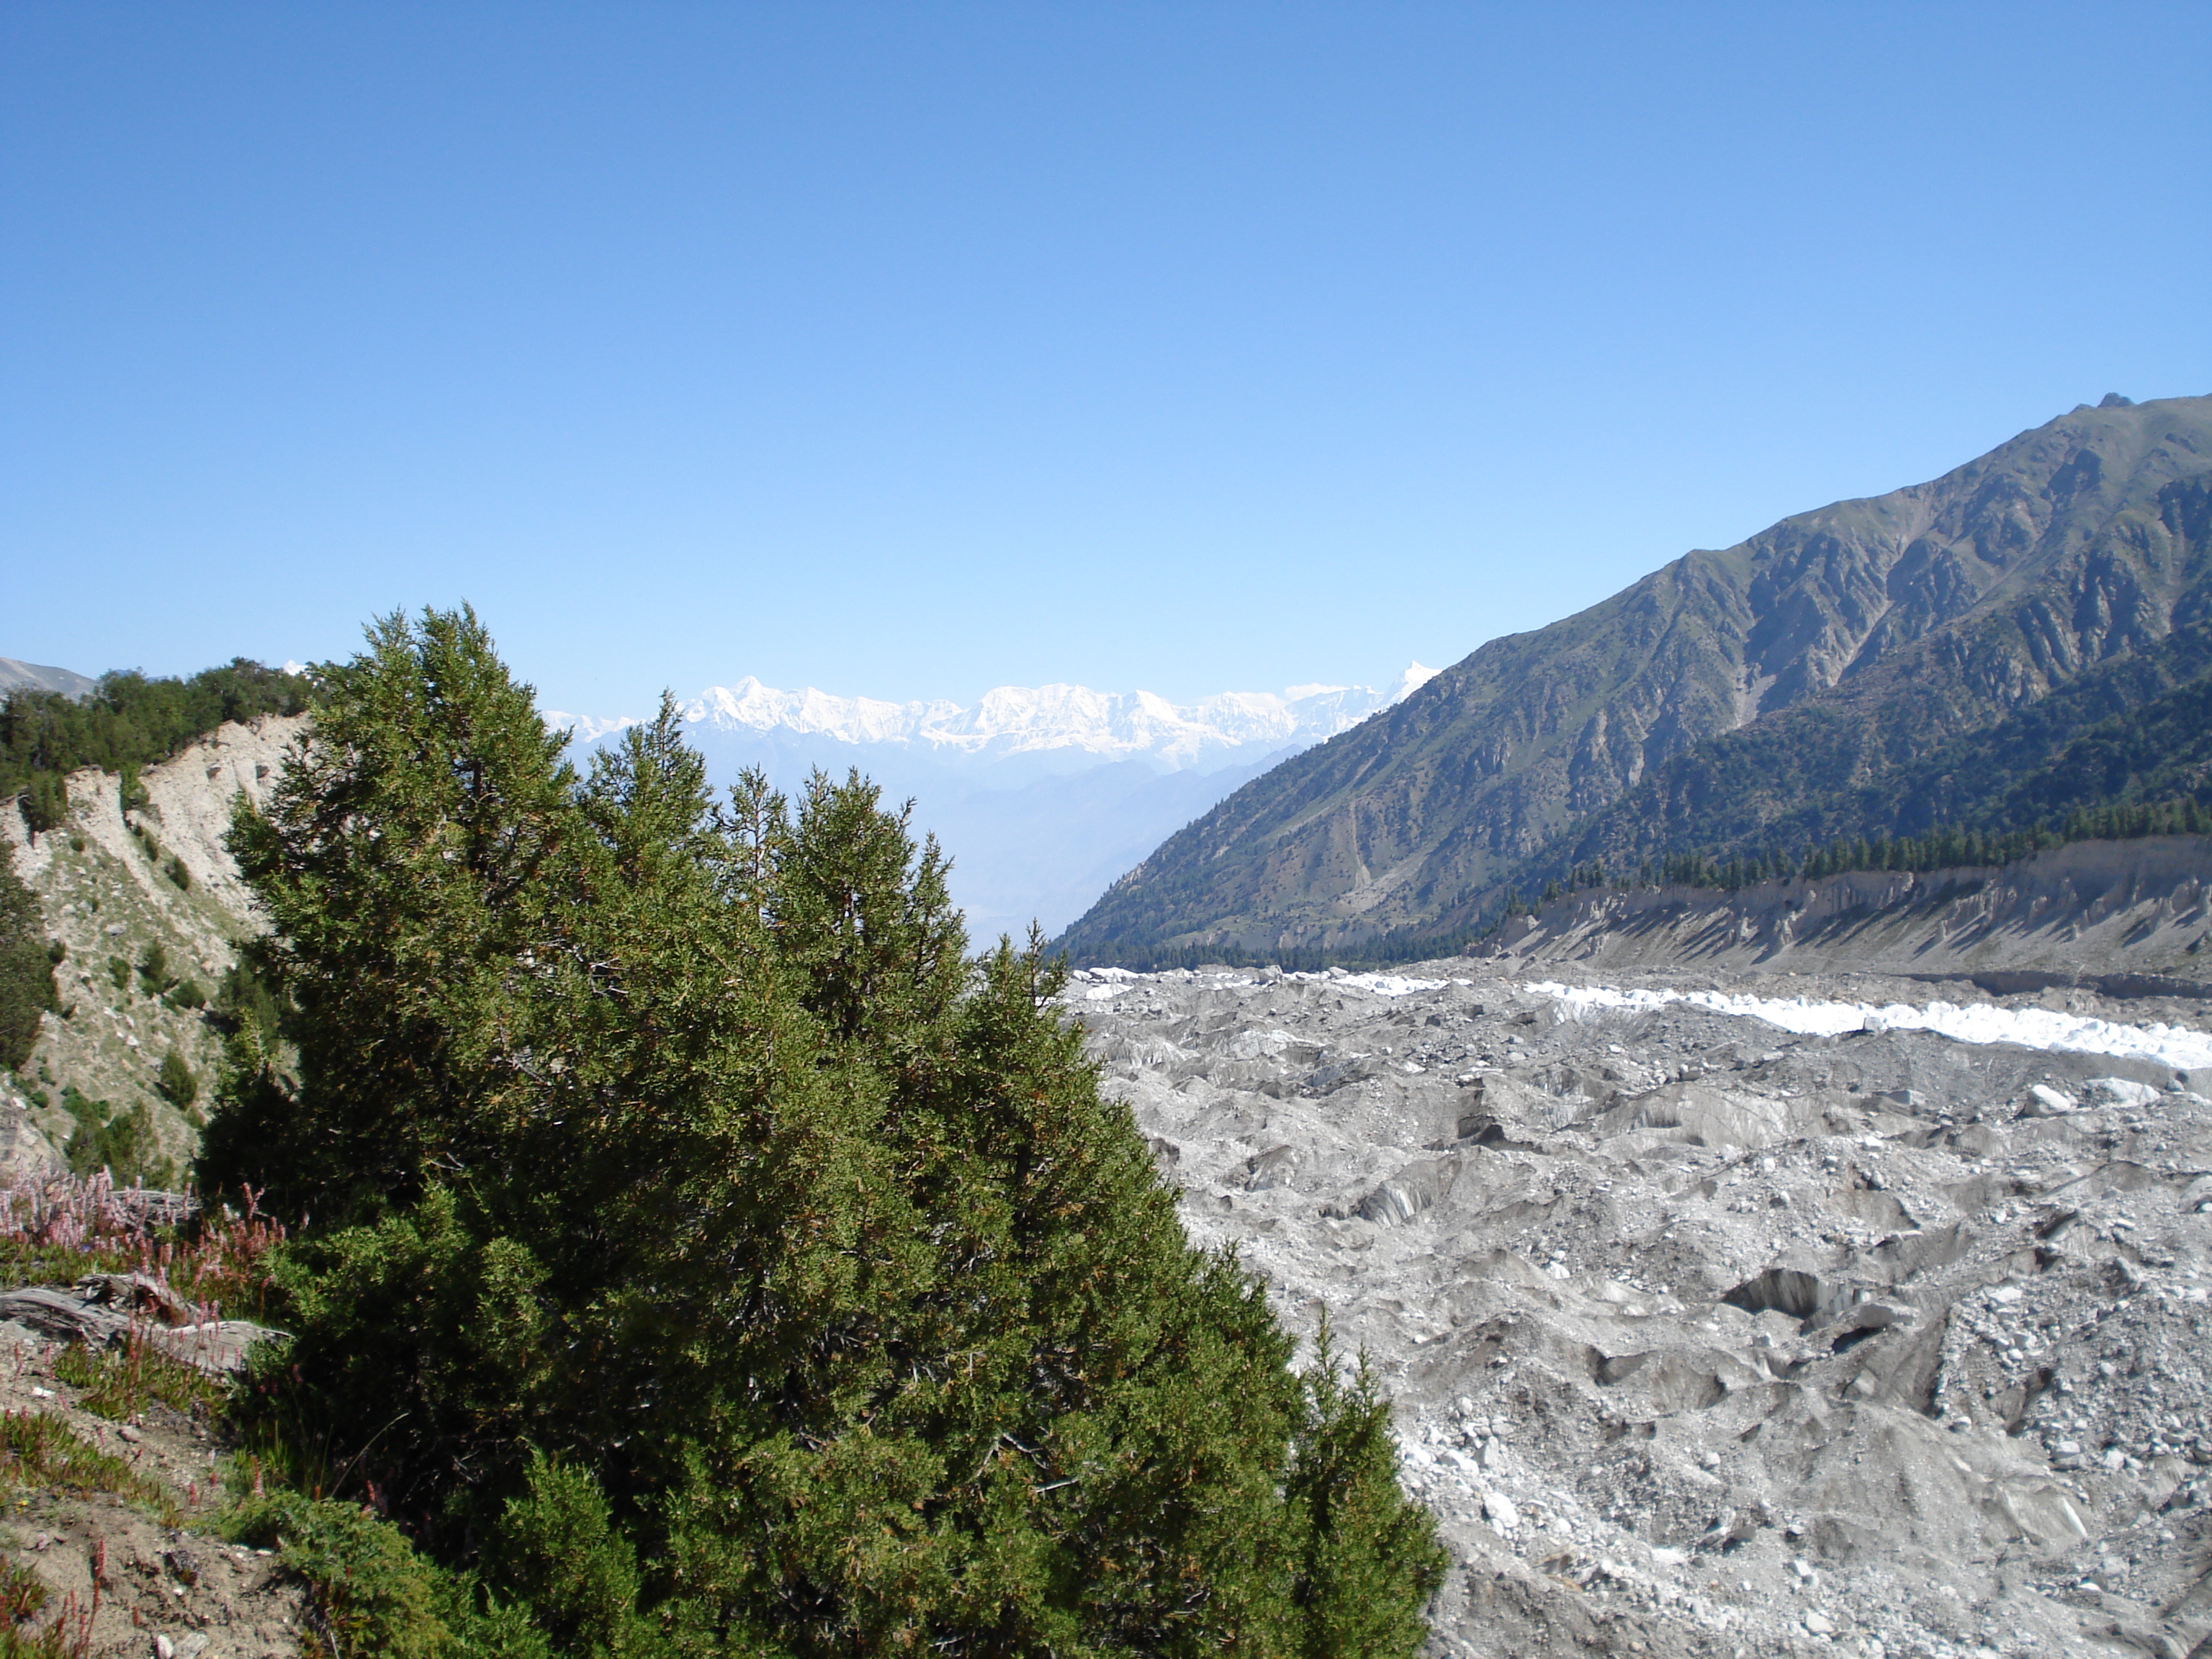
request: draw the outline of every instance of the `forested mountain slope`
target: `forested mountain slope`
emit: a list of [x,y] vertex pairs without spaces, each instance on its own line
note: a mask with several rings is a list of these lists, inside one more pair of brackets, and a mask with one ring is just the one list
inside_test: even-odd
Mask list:
[[[1353,948],[1382,936],[1447,933],[1498,905],[1507,884],[1581,846],[1650,848],[1708,831],[1756,839],[1822,799],[1881,785],[2098,668],[2154,653],[2177,627],[2212,622],[2212,398],[2080,408],[1931,483],[1790,518],[1732,549],[1692,552],[1596,606],[1540,631],[1492,641],[1395,708],[1256,779],[1165,843],[1065,935],[1079,961],[1137,960],[1185,948]],[[2172,691],[2189,671],[2177,656],[2132,691],[2119,676],[2107,687],[2120,708]],[[1635,809],[1603,832],[1584,823],[1650,781]],[[1704,747],[1732,733],[1735,751]]]

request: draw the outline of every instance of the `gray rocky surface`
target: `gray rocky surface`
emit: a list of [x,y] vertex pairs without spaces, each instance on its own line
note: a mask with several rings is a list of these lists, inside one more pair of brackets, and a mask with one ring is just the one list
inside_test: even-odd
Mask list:
[[[1438,1655],[2212,1653],[2212,1078],[2154,1059],[1977,1043],[1903,1029],[1810,1037],[1684,1002],[1648,1010],[1585,1009],[1530,988],[1545,975],[1461,958],[1389,979],[1251,972],[1078,975],[1066,995],[1111,1092],[1128,1101],[1200,1243],[1236,1246],[1291,1325],[1310,1338],[1325,1308],[1340,1336],[1370,1351],[1395,1399],[1407,1485],[1433,1507],[1454,1563],[1434,1611]],[[1757,993],[1872,1003],[1987,1000],[1968,987],[1868,977],[1765,975]],[[2212,1024],[2212,1006],[2189,1000],[2118,1002],[2076,988],[1994,1000],[2130,1024]],[[1735,983],[1677,970],[1610,975],[1610,984],[1679,990]]]

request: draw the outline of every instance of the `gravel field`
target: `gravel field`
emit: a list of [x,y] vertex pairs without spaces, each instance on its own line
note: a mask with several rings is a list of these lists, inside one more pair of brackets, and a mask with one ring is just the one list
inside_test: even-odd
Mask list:
[[1432,1505],[1455,1563],[1434,1612],[1438,1655],[2212,1654],[2212,1005],[2190,999],[2120,1001],[2069,989],[2016,997],[1863,975],[1513,976],[1463,957],[1390,975],[1079,972],[1066,997],[1112,1092],[1129,1103],[1200,1243],[1236,1246],[1293,1327],[1310,1337],[1325,1309],[1340,1336],[1368,1350],[1395,1401],[1407,1483]]

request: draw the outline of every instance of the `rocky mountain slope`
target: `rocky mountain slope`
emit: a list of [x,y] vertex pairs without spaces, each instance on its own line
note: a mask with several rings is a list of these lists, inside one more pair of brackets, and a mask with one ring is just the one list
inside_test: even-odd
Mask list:
[[257,929],[247,896],[222,841],[237,793],[261,799],[271,786],[283,750],[302,728],[301,718],[271,716],[246,726],[230,722],[140,776],[147,805],[125,814],[116,775],[88,768],[69,776],[70,820],[64,827],[32,836],[16,811],[0,812],[0,830],[11,844],[15,872],[40,899],[47,932],[66,951],[56,971],[62,1012],[46,1016],[9,1113],[9,1165],[23,1172],[57,1156],[80,1123],[64,1091],[124,1115],[143,1107],[152,1119],[157,1158],[180,1170],[198,1146],[197,1104],[172,1098],[158,1086],[159,1066],[171,1051],[180,1055],[204,1090],[212,1081],[222,1039],[201,1004],[214,997],[242,941]]
[[20,689],[57,692],[73,698],[82,698],[96,689],[97,683],[90,678],[64,668],[29,663],[0,656],[0,695]]
[[[1755,831],[1821,793],[1869,785],[2009,715],[2100,665],[2154,651],[2174,630],[2212,619],[2212,398],[2078,409],[1933,482],[1794,517],[1728,550],[1692,552],[1592,609],[1538,632],[1491,641],[1390,711],[1259,777],[1158,848],[1064,936],[1080,961],[1145,960],[1163,950],[1235,946],[1257,952],[1449,931],[1496,907],[1505,884],[1558,836],[1675,765],[1667,787],[1627,817],[1644,823],[1735,790]],[[1724,733],[1770,733],[1771,744],[1716,775],[1683,760]]]
[[1407,1480],[1437,1510],[1455,1565],[1437,1602],[1431,1653],[1465,1659],[1578,1655],[2182,1656],[2212,1638],[2212,1004],[2197,998],[2115,1000],[2078,988],[1989,999],[1971,986],[1809,974],[1761,979],[1756,996],[1704,973],[1620,973],[1601,986],[1578,971],[1453,960],[1402,975],[1080,972],[1066,998],[1107,1079],[1150,1138],[1194,1239],[1237,1246],[1292,1328],[1311,1335],[1326,1308],[1339,1334],[1367,1347],[1395,1397]]

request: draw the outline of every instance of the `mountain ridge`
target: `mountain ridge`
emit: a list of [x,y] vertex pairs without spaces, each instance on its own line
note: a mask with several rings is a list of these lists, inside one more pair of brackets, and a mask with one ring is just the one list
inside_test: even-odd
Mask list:
[[1541,629],[1489,641],[1391,710],[1258,778],[1155,850],[1062,937],[1079,961],[1144,960],[1164,951],[1348,948],[1382,937],[1459,928],[1499,905],[1510,884],[1565,835],[1699,745],[1782,720],[1828,720],[1855,735],[1851,763],[1868,780],[2042,696],[2099,663],[2145,650],[2212,605],[2206,489],[2212,484],[2212,398],[2083,406],[1930,481],[1792,515],[1730,549],[1692,550],[1595,605]]

